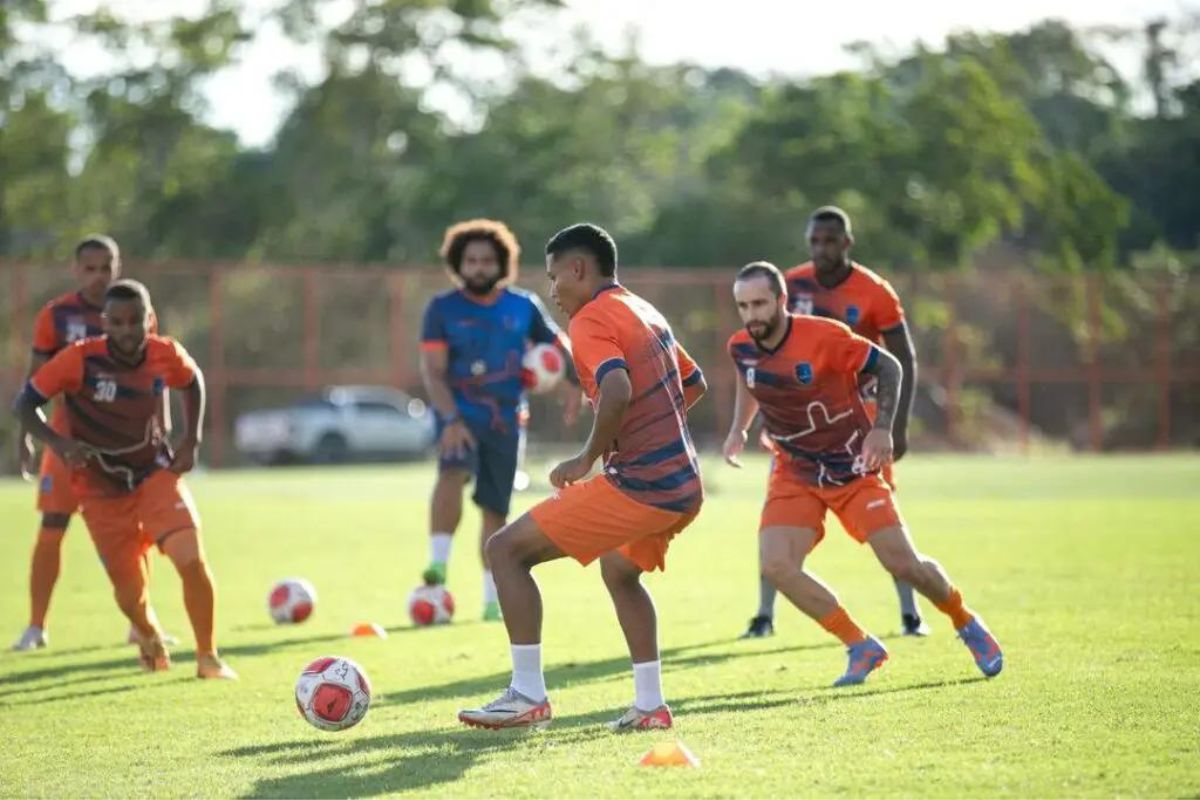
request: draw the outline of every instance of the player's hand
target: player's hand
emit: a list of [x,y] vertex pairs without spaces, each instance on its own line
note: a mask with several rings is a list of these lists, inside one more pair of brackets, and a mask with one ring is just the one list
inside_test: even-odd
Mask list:
[[449,459],[461,459],[465,457],[468,451],[474,449],[476,445],[475,438],[462,420],[456,420],[445,427],[439,441],[439,450],[442,457]]
[[739,458],[743,451],[747,440],[747,433],[743,431],[732,430],[728,435],[723,446],[723,455],[727,464],[739,469],[743,466]]
[[569,382],[564,382],[563,387],[563,421],[566,426],[574,426],[579,419],[582,402],[582,393],[579,387]]
[[22,432],[17,441],[17,461],[19,473],[24,480],[31,480],[35,477],[37,463],[32,438],[28,433]]
[[561,489],[582,479],[590,472],[593,460],[586,459],[585,454],[581,454],[560,463],[550,472],[549,480],[553,487]]
[[191,471],[195,466],[199,444],[195,439],[188,437],[180,443],[168,468],[172,472],[181,475]]
[[776,448],[774,442],[771,438],[765,426],[760,429],[758,441],[761,448],[763,450],[770,453],[774,453]]
[[862,450],[862,457],[865,468],[869,471],[874,471],[882,468],[892,462],[894,449],[892,435],[889,430],[882,428],[872,428],[864,438]]
[[53,443],[53,448],[66,465],[72,468],[81,468],[95,455],[95,450],[87,444],[70,438],[60,437],[58,441]]

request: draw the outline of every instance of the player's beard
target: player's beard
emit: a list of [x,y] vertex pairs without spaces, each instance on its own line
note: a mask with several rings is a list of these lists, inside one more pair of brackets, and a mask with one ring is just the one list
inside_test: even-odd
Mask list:
[[470,293],[477,296],[486,296],[490,294],[501,280],[501,275],[471,278],[463,278],[463,287]]
[[765,321],[746,323],[746,329],[750,336],[757,342],[762,342],[770,339],[777,331],[782,320],[782,315],[776,315],[773,319]]

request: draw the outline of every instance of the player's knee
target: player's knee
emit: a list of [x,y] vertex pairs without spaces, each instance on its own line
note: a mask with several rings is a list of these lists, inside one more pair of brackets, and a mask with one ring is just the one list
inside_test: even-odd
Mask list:
[[499,565],[511,563],[515,553],[511,536],[507,536],[505,530],[501,529],[487,539],[484,545],[484,553],[488,563],[494,569]]
[[889,552],[881,555],[881,559],[885,568],[896,578],[909,583],[914,583],[919,581],[922,565],[916,554],[909,551],[907,552]]
[[801,567],[787,553],[767,551],[761,555],[761,571],[764,577],[773,584],[779,585],[778,583],[797,573]]
[[604,556],[600,559],[601,575],[607,587],[611,590],[624,588],[639,581],[641,572],[633,563],[621,557]]

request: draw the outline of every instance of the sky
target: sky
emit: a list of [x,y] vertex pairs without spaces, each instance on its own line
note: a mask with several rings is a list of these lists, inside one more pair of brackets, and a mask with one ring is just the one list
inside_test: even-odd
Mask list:
[[[634,33],[643,59],[658,64],[686,61],[709,67],[733,66],[758,76],[804,76],[834,71],[856,64],[844,47],[857,40],[902,49],[919,40],[935,45],[949,33],[965,29],[1011,31],[1052,16],[1077,26],[1135,25],[1155,16],[1197,12],[1200,0],[1005,0],[985,3],[968,0],[841,0],[835,3],[798,0],[567,0],[567,8],[550,19],[516,18],[508,30],[521,42],[534,69],[553,70],[552,50],[576,27],[585,26],[596,40],[613,51],[620,51]],[[238,64],[211,79],[206,88],[210,123],[235,130],[246,146],[267,145],[287,107],[288,99],[277,91],[272,77],[282,69],[294,70],[311,81],[320,78],[320,56],[315,47],[300,46],[286,39],[273,23],[258,22],[255,41],[241,51]],[[107,0],[106,5],[122,16],[138,17],[194,14],[206,5],[206,0]],[[68,69],[83,75],[105,63],[108,54],[64,47],[64,61]],[[101,0],[59,0],[51,6],[56,16],[89,11]],[[1136,55],[1117,52],[1113,56],[1123,70],[1136,70]],[[345,0],[327,0],[326,12],[332,21],[346,8]],[[454,114],[455,97],[433,97],[433,105]],[[270,5],[270,0],[245,0],[253,17]],[[477,67],[483,75],[495,71],[496,66],[482,61]]]

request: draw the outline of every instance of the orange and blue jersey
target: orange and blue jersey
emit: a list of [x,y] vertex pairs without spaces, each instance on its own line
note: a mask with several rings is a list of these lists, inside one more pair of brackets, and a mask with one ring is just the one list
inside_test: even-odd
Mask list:
[[730,338],[727,349],[747,387],[759,405],[766,431],[776,446],[776,452],[800,480],[821,487],[843,485],[867,472],[861,456],[862,441],[872,426],[859,386],[862,374],[872,368],[879,355],[878,347],[835,320],[790,314],[785,317],[787,332],[777,348],[766,350],[743,329]]
[[691,514],[699,509],[704,499],[696,451],[687,426],[684,387],[700,382],[703,373],[678,342],[664,316],[648,302],[615,283],[602,289],[570,320],[569,331],[573,357],[582,387],[593,405],[597,402],[600,382],[614,369],[627,371],[633,391],[615,440],[604,454],[604,475],[615,487],[637,502],[669,511]]
[[792,313],[830,318],[844,323],[859,335],[876,344],[883,343],[883,335],[899,330],[905,318],[899,298],[890,283],[871,270],[857,263],[852,263],[850,274],[835,287],[824,287],[816,279],[814,264],[810,261],[786,271],[785,276],[789,298],[789,308]]
[[131,365],[112,357],[107,336],[83,339],[60,351],[33,374],[25,389],[26,396],[40,405],[61,394],[68,435],[92,447],[98,453],[79,474],[81,494],[117,494],[131,491],[151,474],[169,464],[172,457],[158,412],[165,388],[185,388],[195,380],[198,369],[188,352],[175,340],[151,334],[139,364]]
[[519,432],[518,418],[526,403],[521,374],[522,359],[530,344],[550,344],[559,341],[561,332],[536,294],[513,287],[505,287],[486,299],[478,299],[457,288],[435,296],[426,309],[422,328],[421,349],[445,349],[448,355],[447,380],[462,419],[471,426],[515,436]]

